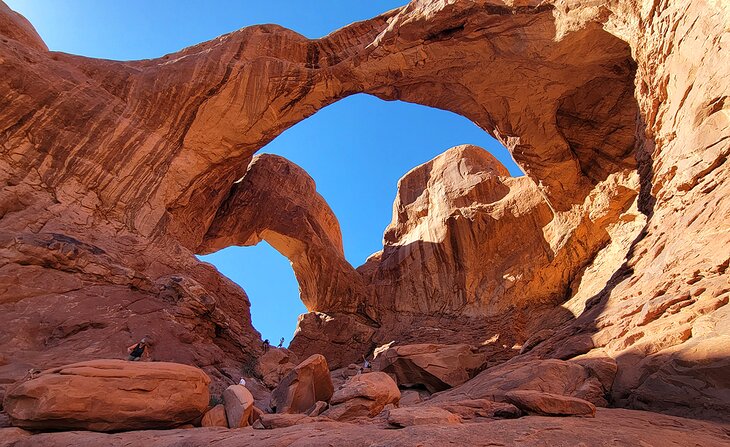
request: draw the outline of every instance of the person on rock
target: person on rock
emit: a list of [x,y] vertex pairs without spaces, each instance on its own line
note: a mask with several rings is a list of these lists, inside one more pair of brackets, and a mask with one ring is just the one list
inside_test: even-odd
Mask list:
[[262,344],[262,346],[264,353],[268,352],[268,351],[270,347],[270,343],[268,339],[265,339]]
[[280,340],[279,344],[278,344],[277,348],[282,348],[284,343],[285,339],[283,336]]
[[146,336],[141,339],[141,341],[128,347],[127,351],[129,355],[128,357],[128,361],[140,361],[145,354],[149,355],[149,336]]

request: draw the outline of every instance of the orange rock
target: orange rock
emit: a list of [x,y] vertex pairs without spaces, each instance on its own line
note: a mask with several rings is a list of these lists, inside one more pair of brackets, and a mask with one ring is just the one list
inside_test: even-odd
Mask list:
[[412,407],[408,408],[390,409],[387,414],[387,422],[391,425],[398,427],[407,427],[419,425],[449,425],[461,423],[461,419],[456,415],[446,410],[436,407]]
[[283,378],[277,387],[272,393],[271,406],[278,413],[305,413],[319,401],[329,401],[334,391],[326,360],[323,356],[317,354],[308,358],[298,365]]
[[221,404],[215,406],[211,409],[206,412],[202,419],[201,424],[202,427],[223,427],[228,428],[228,424],[226,414],[225,406]]
[[110,434],[75,431],[37,434],[18,441],[12,447],[49,447],[91,445],[117,447],[153,445],[157,447],[171,447],[186,443],[194,445],[246,446],[263,447],[299,445],[330,445],[352,447],[376,443],[401,446],[460,445],[483,445],[487,443],[509,446],[524,447],[582,444],[592,446],[606,445],[608,441],[615,445],[679,446],[698,445],[705,447],[726,447],[728,438],[726,425],[645,412],[620,409],[597,409],[596,418],[563,418],[528,416],[520,419],[474,422],[466,424],[438,425],[416,425],[399,431],[381,424],[358,424],[327,421],[322,418],[309,418],[302,415],[267,415],[272,419],[298,419],[294,426],[279,430],[185,430],[139,431]]
[[373,369],[394,375],[400,386],[412,387],[418,385],[424,386],[432,393],[444,390],[463,383],[470,379],[486,362],[485,355],[476,353],[469,345],[449,345],[421,344],[389,347],[382,351],[376,349],[373,364]]
[[319,416],[322,413],[328,408],[328,403],[323,401],[319,401],[315,403],[315,404],[307,413],[308,416],[313,417]]
[[297,356],[287,349],[283,348],[272,348],[259,357],[256,366],[256,373],[261,377],[264,384],[270,388],[275,388],[283,377],[287,375],[291,370],[297,366],[298,362]]
[[326,418],[320,417],[312,417],[302,414],[263,414],[254,427],[256,429],[273,429],[289,427],[296,425],[309,424],[319,422],[330,421]]
[[64,367],[48,370],[31,380],[19,383],[7,392],[3,406],[15,426],[31,429],[81,429],[97,431],[111,431],[168,428],[181,425],[205,413],[209,399],[208,386],[210,379],[199,369],[185,365],[160,362],[131,362],[119,360],[97,360],[68,365]]
[[604,388],[601,381],[605,376],[597,375],[596,369],[590,369],[577,362],[562,361],[554,359],[544,360],[528,360],[514,359],[509,362],[484,371],[471,380],[460,386],[438,394],[428,401],[428,405],[465,400],[465,396],[471,399],[484,399],[502,401],[507,393],[515,391],[538,391],[558,395],[579,398],[600,406],[607,406],[605,396],[611,388]]
[[347,380],[343,386],[335,392],[330,401],[330,408],[321,415],[340,421],[351,420],[362,417],[372,417],[380,413],[387,404],[397,404],[400,398],[400,392],[395,382],[384,372],[373,372],[354,376]]
[[522,416],[522,412],[518,408],[511,404],[504,402],[497,402],[486,399],[469,399],[452,402],[436,402],[432,403],[426,402],[424,406],[433,406],[444,409],[454,414],[458,415],[465,420],[471,420],[478,417],[483,418],[506,418],[510,419]]
[[[302,352],[310,341],[343,367],[380,343],[465,343],[482,346],[493,366],[515,356],[527,344],[524,360],[602,355],[616,359],[617,373],[610,392],[613,404],[722,420],[730,410],[726,383],[716,373],[728,369],[728,260],[730,206],[728,116],[730,73],[724,41],[730,13],[723,1],[651,2],[647,0],[619,0],[600,5],[576,1],[516,2],[422,0],[314,40],[274,25],[247,28],[155,60],[111,62],[48,51],[31,25],[0,2],[0,53],[3,81],[0,85],[0,260],[0,350],[9,361],[0,371],[0,384],[20,380],[30,368],[114,356],[150,329],[157,359],[204,366],[219,388],[230,379],[223,370],[235,371],[260,353],[259,334],[252,329],[245,292],[193,256],[228,244],[268,238],[294,262],[308,310],[363,324],[352,333],[373,335],[337,345],[348,333],[300,331]],[[527,176],[504,180],[503,171],[473,148],[460,147],[405,175],[382,251],[355,272],[342,258],[336,222],[310,182],[287,163],[248,164],[255,152],[285,129],[334,101],[358,92],[446,109],[468,118],[504,143]],[[249,234],[235,219],[247,215],[260,234]],[[594,394],[606,387],[597,376],[585,393]],[[556,332],[547,338],[528,340],[546,328]],[[262,176],[242,189],[235,180]],[[269,207],[265,199],[302,208]]]
[[231,385],[224,391],[223,396],[225,412],[229,428],[239,428],[248,426],[252,417],[254,406],[254,398],[245,386],[241,385]]
[[556,416],[574,416],[595,417],[596,407],[591,403],[581,399],[537,391],[527,390],[510,391],[504,395],[506,399],[524,411],[533,414]]

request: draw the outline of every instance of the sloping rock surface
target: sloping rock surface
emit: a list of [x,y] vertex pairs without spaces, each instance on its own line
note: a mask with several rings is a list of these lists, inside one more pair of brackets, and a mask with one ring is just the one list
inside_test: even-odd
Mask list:
[[364,417],[372,417],[380,413],[387,404],[398,404],[401,394],[395,382],[384,372],[373,372],[356,375],[347,380],[343,386],[334,393],[330,402],[330,407],[322,416],[341,421],[346,421]]
[[[724,427],[706,422],[638,411],[618,409],[598,409],[596,418],[561,418],[532,416],[516,419],[444,426],[424,425],[397,430],[382,428],[375,425],[358,425],[347,423],[325,422],[306,423],[276,430],[227,430],[213,429],[145,431],[117,434],[95,434],[80,432],[42,434],[19,440],[14,447],[72,447],[83,445],[117,447],[133,445],[143,445],[151,447],[170,447],[180,445],[181,436],[191,445],[212,445],[218,447],[235,447],[244,445],[268,447],[294,445],[312,447],[330,444],[340,446],[353,447],[371,444],[375,440],[381,444],[411,447],[433,445],[447,445],[451,443],[479,446],[491,444],[525,447],[562,445],[572,447],[588,445],[600,447],[644,445],[651,446],[684,447],[688,445],[701,445],[705,447],[725,447],[730,439]],[[300,421],[312,419],[304,417]]]

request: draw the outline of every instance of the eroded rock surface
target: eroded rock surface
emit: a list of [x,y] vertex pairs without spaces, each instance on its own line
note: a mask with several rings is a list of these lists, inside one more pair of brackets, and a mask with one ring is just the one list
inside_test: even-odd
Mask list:
[[[201,365],[220,388],[235,380],[260,352],[260,337],[251,325],[246,293],[193,256],[231,244],[268,240],[294,261],[307,309],[358,322],[363,340],[332,331],[315,346],[330,356],[343,346],[353,352],[336,360],[343,367],[382,342],[479,344],[495,365],[523,353],[515,363],[571,360],[551,388],[566,393],[565,381],[579,371],[586,400],[609,392],[614,405],[722,420],[728,413],[728,288],[730,197],[728,182],[730,68],[726,61],[730,9],[721,1],[656,2],[649,0],[619,0],[599,5],[571,0],[505,2],[416,0],[403,7],[312,41],[274,24],[247,28],[154,60],[117,62],[50,52],[29,23],[0,2],[0,316],[1,383],[6,387],[33,369],[117,355],[148,332],[157,341],[152,360]],[[255,152],[288,127],[337,100],[358,91],[437,107],[466,116],[502,142],[527,175],[513,180],[485,154],[472,147],[455,148],[403,177],[383,250],[356,271],[343,260],[337,223],[306,175],[275,156],[252,159]],[[488,397],[489,369],[453,393]],[[580,362],[574,358],[615,358],[615,381]],[[604,430],[625,429],[617,435],[648,439],[625,419]],[[572,421],[564,424],[596,441],[589,421]],[[679,442],[671,430],[655,428],[669,442]],[[235,221],[246,215],[253,232]],[[565,434],[544,432],[545,440]]]
[[697,444],[707,447],[726,447],[729,438],[724,428],[707,422],[638,411],[619,409],[597,409],[596,418],[563,418],[532,416],[515,419],[443,426],[423,425],[396,430],[371,424],[357,425],[349,423],[323,422],[299,415],[270,415],[266,418],[283,422],[281,417],[286,416],[287,425],[294,416],[300,424],[275,430],[231,430],[209,429],[129,432],[118,434],[100,434],[77,432],[41,434],[20,439],[13,447],[74,447],[80,445],[101,445],[111,447],[137,445],[168,447],[180,445],[181,436],[191,445],[207,445],[212,442],[221,447],[234,447],[242,445],[259,446],[315,445],[359,446],[377,442],[400,446],[445,445],[456,442],[462,445],[483,445],[486,439],[488,443],[524,447],[560,445],[581,446],[640,445],[681,447]]
[[8,390],[3,403],[3,408],[10,416],[14,426],[37,430],[57,430],[80,429],[98,431],[109,431],[170,428],[187,423],[200,416],[207,410],[209,399],[208,385],[211,380],[199,369],[185,365],[160,362],[146,363],[115,360],[97,360],[73,364],[43,372],[35,378],[20,383]]
[[298,365],[284,377],[272,393],[271,400],[271,407],[278,413],[307,413],[319,401],[329,401],[334,391],[326,359],[321,355],[317,354],[308,358]]
[[330,407],[322,416],[341,421],[346,421],[366,417],[372,417],[378,414],[389,404],[397,404],[401,395],[397,385],[390,376],[382,372],[374,372],[355,375],[347,380],[343,386],[334,393],[330,401]]
[[461,423],[460,417],[448,411],[437,407],[413,407],[409,408],[401,408],[389,410],[387,416],[387,422],[391,425],[398,427],[408,427],[418,425],[449,425]]
[[231,385],[224,391],[223,396],[226,420],[229,428],[238,428],[245,427],[251,424],[254,407],[254,399],[252,395],[244,385]]
[[373,362],[374,369],[394,375],[399,386],[411,387],[422,386],[432,393],[444,390],[465,383],[487,362],[483,354],[477,354],[470,345],[447,345],[425,344],[423,345],[410,345],[390,347],[381,352],[377,352]]

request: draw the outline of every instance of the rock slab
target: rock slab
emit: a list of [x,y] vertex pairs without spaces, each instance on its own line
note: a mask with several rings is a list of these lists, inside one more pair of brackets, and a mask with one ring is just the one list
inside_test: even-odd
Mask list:
[[244,385],[231,385],[224,391],[223,396],[226,416],[229,428],[239,428],[249,426],[252,415],[254,406],[254,399],[250,391]]
[[112,431],[171,428],[185,424],[202,415],[208,407],[209,398],[208,385],[211,381],[206,374],[197,368],[181,364],[161,362],[143,363],[118,360],[93,360],[69,365],[45,371],[35,378],[18,384],[9,390],[2,405],[16,427],[36,430],[77,429],[96,431]]
[[400,398],[400,392],[396,384],[388,374],[381,372],[373,372],[353,376],[338,390],[334,394],[330,402],[331,408],[324,412],[322,416],[341,421],[347,421],[362,417],[372,417],[381,412],[387,404],[397,404]]
[[326,359],[322,355],[316,354],[311,356],[298,365],[283,378],[277,387],[272,393],[271,406],[278,413],[305,413],[309,410],[319,401],[329,401],[333,394],[334,390]]

